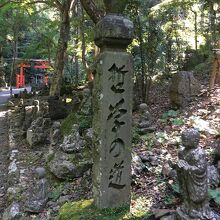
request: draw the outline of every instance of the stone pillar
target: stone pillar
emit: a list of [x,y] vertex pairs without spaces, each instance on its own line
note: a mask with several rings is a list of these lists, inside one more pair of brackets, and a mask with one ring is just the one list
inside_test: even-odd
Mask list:
[[[132,115],[132,79],[133,69],[131,57],[126,51],[127,46],[131,43],[133,35],[133,23],[129,20],[120,14],[124,9],[126,5],[125,1],[108,0],[104,1],[107,11],[107,15],[97,24],[95,32],[95,44],[100,47],[101,51],[97,61],[96,71],[94,80],[93,97],[93,130],[94,132],[93,147],[94,164],[93,169],[93,190],[95,203],[98,208],[111,208],[123,206],[130,207],[131,159],[131,137]],[[115,6],[116,2],[121,2],[116,10]]]

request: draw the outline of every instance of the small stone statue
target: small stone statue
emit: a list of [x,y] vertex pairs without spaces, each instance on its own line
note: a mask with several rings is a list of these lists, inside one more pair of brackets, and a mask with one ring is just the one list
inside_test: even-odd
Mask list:
[[79,125],[75,124],[73,124],[71,132],[71,134],[67,136],[65,136],[63,142],[60,146],[64,152],[69,153],[73,153],[80,152],[84,147],[84,142],[81,137],[79,131]]
[[145,128],[149,126],[150,124],[150,113],[149,113],[147,104],[143,103],[141,105],[140,103],[139,109],[140,107],[140,112],[139,127],[141,128]]
[[36,170],[36,171],[38,178],[37,183],[36,181],[35,187],[32,193],[33,193],[33,195],[28,201],[25,205],[25,211],[28,212],[34,213],[38,213],[42,212],[45,207],[48,200],[48,183],[46,178],[45,177],[46,172],[44,168],[42,167],[38,167]]
[[85,114],[86,115],[90,115],[92,111],[92,98],[90,89],[86,88],[83,91],[83,99],[81,105],[81,112]]
[[140,118],[138,123],[138,127],[140,130],[140,132],[144,134],[144,133],[154,131],[155,129],[155,128],[151,126],[151,115],[148,110],[148,107],[146,103],[141,103],[139,107],[140,111]]
[[24,105],[24,101],[22,97],[19,101],[18,105],[19,107],[23,107]]
[[52,126],[50,132],[50,137],[51,141],[50,141],[52,146],[55,146],[61,139],[61,132],[60,127],[61,129],[61,123],[59,121],[55,121]]
[[34,100],[33,103],[34,107],[32,109],[32,121],[36,119],[39,111],[39,100]]
[[177,166],[177,170],[178,178],[183,199],[183,205],[177,209],[177,219],[182,220],[215,220],[219,219],[215,215],[211,210],[209,206],[208,199],[208,188],[207,165],[206,156],[204,151],[199,145],[200,135],[198,131],[194,129],[186,129],[182,134],[182,143],[184,147],[179,153],[179,160]]
[[15,111],[16,114],[17,112],[16,120],[14,125],[16,126],[14,127],[23,127],[23,124],[25,120],[25,113],[26,115],[25,110],[24,100],[22,99],[21,98],[18,104],[18,106],[16,106]]
[[46,101],[41,101],[39,104],[39,109],[38,116],[46,118],[49,117],[49,103]]

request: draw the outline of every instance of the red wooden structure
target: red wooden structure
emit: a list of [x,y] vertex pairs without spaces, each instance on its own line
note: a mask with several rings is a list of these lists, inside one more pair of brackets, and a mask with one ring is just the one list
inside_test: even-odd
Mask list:
[[[50,68],[49,63],[48,61],[42,60],[29,60],[29,63],[34,61],[35,65],[31,66],[31,64],[23,63],[19,64],[18,66],[20,69],[20,73],[18,74],[16,74],[16,88],[20,88],[25,86],[25,68],[29,68],[32,67],[36,69],[45,69]],[[48,85],[48,76],[44,76],[43,83],[46,85]]]

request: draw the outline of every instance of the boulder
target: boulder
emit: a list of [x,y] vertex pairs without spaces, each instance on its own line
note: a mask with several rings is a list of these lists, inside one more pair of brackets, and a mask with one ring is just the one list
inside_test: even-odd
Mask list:
[[207,169],[208,169],[207,176],[208,174],[208,183],[210,188],[217,187],[218,187],[219,183],[219,174],[217,168],[213,165],[209,165]]
[[131,172],[133,177],[136,177],[140,175],[146,167],[144,163],[142,161],[140,157],[135,153],[132,154],[131,170],[132,170]]
[[19,204],[14,202],[15,203],[13,203],[4,211],[3,215],[2,220],[17,220],[21,218],[22,214],[20,211],[20,206]]
[[200,84],[194,77],[192,72],[182,71],[180,72],[178,72],[173,78],[171,82],[170,89],[170,98],[171,104],[175,107],[186,107],[190,101],[191,101],[194,96],[198,95],[198,94],[200,90]]
[[49,129],[51,124],[51,120],[48,118],[44,118],[40,117],[38,118],[32,122],[31,126],[27,131],[27,137],[26,139],[30,146],[33,147],[38,146],[38,145],[46,143],[46,142],[49,137]]
[[217,164],[220,160],[220,138],[213,144],[214,146],[214,153],[213,154],[214,164]]
[[177,218],[175,214],[171,214],[173,215],[164,216],[161,218],[159,219],[162,220],[177,220]]
[[87,170],[91,169],[92,165],[91,155],[89,152],[70,154],[68,154],[60,151],[60,152],[53,153],[55,154],[49,156],[48,165],[49,169],[57,178],[66,180],[81,177]]
[[15,107],[15,104],[11,101],[9,100],[7,104],[7,107],[11,108]]
[[46,177],[45,179],[46,170],[42,167],[38,167],[36,170],[36,172],[38,176],[37,180],[34,185],[34,188],[31,189],[31,192],[25,204],[25,210],[26,212],[35,213],[41,213],[45,207],[48,200],[48,183]]

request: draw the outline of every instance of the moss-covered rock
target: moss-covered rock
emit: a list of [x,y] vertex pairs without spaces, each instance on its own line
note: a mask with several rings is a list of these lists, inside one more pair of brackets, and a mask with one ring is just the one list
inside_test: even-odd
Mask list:
[[91,155],[90,157],[85,149],[85,151],[81,153],[72,154],[68,154],[60,151],[55,153],[56,154],[51,155],[47,163],[49,169],[57,178],[62,179],[71,179],[81,177],[87,170],[91,169],[92,165]]
[[126,208],[110,209],[99,210],[93,203],[93,200],[83,200],[78,202],[66,203],[61,209],[60,214],[58,218],[58,220],[109,220],[136,219],[141,219],[139,218],[132,217],[130,216],[129,218],[129,212]]
[[92,124],[92,117],[77,113],[73,112],[74,113],[69,114],[67,118],[62,122],[61,127],[61,132],[63,136],[68,135],[71,133],[72,128],[73,124],[78,124],[79,126],[80,133],[81,133],[85,130],[89,128],[91,128]]

